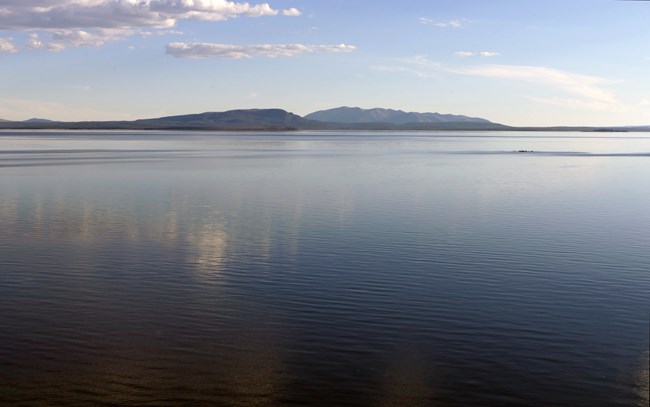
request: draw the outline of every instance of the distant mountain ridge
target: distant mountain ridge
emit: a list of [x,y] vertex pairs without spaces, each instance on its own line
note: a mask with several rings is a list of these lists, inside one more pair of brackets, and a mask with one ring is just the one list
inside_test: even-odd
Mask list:
[[111,129],[120,130],[254,130],[262,131],[267,130],[291,130],[308,129],[313,130],[323,128],[324,124],[306,119],[281,109],[240,109],[221,112],[210,112],[126,121],[98,121],[64,122],[50,121],[42,119],[37,119],[18,122],[0,122],[0,128],[11,129],[59,129],[82,130],[107,130]]
[[236,129],[245,128],[284,128],[288,129],[307,128],[317,127],[318,124],[294,114],[281,109],[239,109],[222,112],[208,112],[197,114],[193,114],[172,116],[150,119],[141,119],[130,122],[138,126],[199,128],[203,127],[207,128],[216,127]]
[[22,121],[25,123],[50,123],[54,121],[46,119],[40,118],[32,118]]
[[43,119],[32,119],[21,122],[0,122],[0,128],[49,129],[117,129],[150,130],[494,130],[503,129],[507,127],[481,119],[452,115],[443,115],[435,113],[409,113],[387,109],[370,109],[367,114],[360,108],[337,108],[330,111],[339,112],[348,110],[358,116],[360,114],[367,118],[342,122],[314,120],[309,118],[321,113],[316,112],[305,117],[280,109],[240,109],[221,112],[210,112],[125,121],[56,122]]
[[304,117],[307,119],[333,123],[360,124],[381,123],[399,125],[411,124],[438,123],[477,123],[489,124],[493,123],[485,119],[460,115],[433,113],[429,113],[407,112],[399,110],[380,108],[364,109],[357,107],[347,107],[347,106],[318,111],[309,114]]
[[[344,107],[311,113],[304,117],[279,109],[241,109],[222,112],[210,112],[126,121],[93,121],[71,122],[50,121],[45,119],[32,119],[24,121],[14,121],[0,120],[0,129],[100,130],[192,130],[215,131],[245,131],[342,130],[384,130],[401,131],[406,130],[443,131],[574,131],[605,132],[650,131],[650,126],[642,126],[628,127],[624,126],[602,127],[574,126],[539,127],[513,127],[491,122],[484,119],[465,116],[434,113],[417,113],[388,109],[365,109]],[[322,120],[313,120],[318,116]]]

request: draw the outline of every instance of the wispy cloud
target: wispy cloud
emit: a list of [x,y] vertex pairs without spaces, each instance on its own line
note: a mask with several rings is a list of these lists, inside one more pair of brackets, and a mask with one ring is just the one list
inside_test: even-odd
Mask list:
[[256,99],[261,95],[257,92],[252,91],[254,92],[249,92],[246,94],[240,97],[241,99],[246,100],[251,100]]
[[161,36],[168,35],[182,35],[182,32],[174,30],[160,30],[150,31],[136,30],[128,28],[114,28],[110,29],[97,29],[92,31],[80,30],[59,30],[51,31],[49,40],[43,41],[38,33],[31,33],[29,39],[25,47],[32,49],[43,49],[56,52],[61,51],[69,47],[99,47],[107,43],[124,40],[131,36],[136,35],[143,37]]
[[158,30],[168,30],[182,20],[221,21],[238,17],[287,16],[299,16],[301,12],[297,8],[275,9],[266,3],[254,4],[222,0],[5,0],[0,2],[0,31],[24,31],[41,34],[48,33],[52,38],[46,41],[30,39],[28,48],[36,48],[58,51],[69,46],[100,46],[107,42],[123,39],[128,36],[150,34]]
[[154,31],[138,31],[137,34],[142,37],[160,36],[173,35],[182,35],[185,33],[184,32],[176,30],[158,30]]
[[11,120],[25,120],[33,117],[37,117],[55,120],[102,120],[135,119],[135,114],[120,112],[107,112],[94,109],[87,106],[73,105],[48,101],[31,99],[20,99],[13,98],[9,99],[0,99],[0,118]]
[[323,52],[350,52],[356,50],[355,46],[346,44],[332,45],[285,44],[240,45],[207,43],[188,43],[176,42],[168,45],[166,49],[166,53],[173,56],[181,58],[215,58],[240,59],[258,57],[291,57],[302,53]]
[[594,76],[574,73],[546,67],[517,65],[481,65],[476,66],[452,68],[448,71],[460,74],[496,78],[507,80],[528,82],[551,87],[576,96],[605,103],[618,103],[612,91],[603,87],[616,81]]
[[2,38],[0,38],[0,53],[13,53],[17,52],[17,48],[16,47],[10,40]]
[[421,78],[426,78],[430,77],[434,75],[432,71],[417,69],[410,68],[403,66],[392,66],[374,65],[369,68],[375,72],[398,73],[405,73],[414,75]]
[[557,97],[543,98],[544,97],[527,96],[528,99],[535,102],[570,109],[592,110],[601,111],[612,111],[613,107],[612,103],[605,102],[591,99],[582,99]]
[[73,88],[81,92],[89,92],[93,90],[93,89],[91,86],[87,85],[75,85]]
[[[537,87],[532,87],[530,92],[551,90],[557,92],[556,97],[524,96],[531,100],[541,103],[584,109],[602,110],[607,107],[625,109],[608,86],[620,81],[597,76],[575,73],[547,67],[520,65],[506,65],[490,64],[449,66],[430,60],[423,56],[417,56],[408,60],[401,60],[401,65],[379,67],[375,66],[370,68],[376,71],[387,72],[399,72],[413,74],[421,78],[425,78],[448,74],[483,77],[507,81],[529,83]],[[476,56],[495,56],[465,51],[456,54],[463,57]]]
[[453,28],[455,29],[463,27],[463,22],[460,20],[440,21],[436,21],[432,19],[424,17],[420,17],[418,20],[421,24],[434,26],[441,28]]
[[79,47],[89,46],[92,47],[97,47],[109,42],[117,41],[134,34],[133,30],[129,29],[124,29],[114,28],[112,29],[99,29],[94,32],[90,32],[82,30],[61,30],[53,32],[52,37],[52,43],[64,47],[70,46]]
[[498,56],[501,54],[500,53],[489,51],[474,52],[470,51],[457,51],[453,54],[458,57],[471,57],[475,56],[484,57],[493,57]]

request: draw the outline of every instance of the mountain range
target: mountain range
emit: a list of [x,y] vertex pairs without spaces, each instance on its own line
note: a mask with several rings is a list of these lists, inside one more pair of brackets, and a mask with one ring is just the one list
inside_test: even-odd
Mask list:
[[363,109],[356,107],[340,107],[311,113],[304,117],[279,109],[243,109],[220,112],[210,112],[125,121],[105,121],[61,122],[35,118],[20,122],[0,120],[0,129],[51,129],[106,130],[110,129],[125,130],[272,130],[278,131],[301,130],[492,130],[509,131],[513,130],[528,131],[600,131],[607,132],[630,131],[650,131],[650,126],[600,128],[594,127],[511,127],[480,118],[449,114],[406,112],[399,110],[377,108]]
[[205,128],[242,129],[264,129],[268,128],[279,129],[306,129],[317,128],[318,124],[294,114],[280,109],[241,109],[222,112],[208,112],[204,113],[162,117],[158,118],[136,120],[130,123],[138,127],[155,128],[174,128],[197,129]]
[[0,122],[0,128],[45,129],[111,129],[192,130],[334,130],[351,129],[366,130],[415,129],[424,130],[447,129],[487,130],[502,129],[507,127],[484,119],[455,115],[447,115],[436,113],[418,113],[387,109],[367,109],[343,107],[311,113],[304,117],[279,109],[241,109],[222,112],[210,112],[126,121],[106,121],[60,122],[43,119],[32,119],[20,122]]
[[24,121],[22,122],[24,123],[49,123],[54,122],[51,120],[39,118],[32,118]]
[[348,123],[376,123],[402,125],[420,123],[476,123],[491,124],[491,122],[485,119],[459,115],[431,113],[405,112],[401,110],[385,109],[380,108],[364,109],[356,107],[339,107],[333,109],[323,110],[311,113],[305,116],[306,119],[315,120],[325,122]]

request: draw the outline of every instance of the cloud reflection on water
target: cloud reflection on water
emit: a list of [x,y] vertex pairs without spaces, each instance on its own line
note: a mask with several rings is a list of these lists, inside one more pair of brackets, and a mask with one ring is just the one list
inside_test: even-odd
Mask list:
[[[108,165],[9,168],[2,171],[0,202],[2,266],[0,286],[10,312],[0,314],[12,329],[0,333],[0,342],[17,374],[9,377],[24,394],[61,391],[62,401],[80,389],[92,389],[88,397],[121,404],[116,392],[136,403],[152,395],[179,402],[201,394],[216,405],[306,404],[315,398],[334,406],[341,400],[359,405],[400,405],[406,398],[416,405],[434,401],[462,404],[473,396],[499,396],[507,391],[520,401],[551,394],[559,400],[584,385],[590,387],[592,401],[618,392],[628,399],[643,395],[647,369],[634,381],[634,362],[626,364],[622,383],[599,375],[609,367],[611,343],[638,357],[625,341],[634,335],[638,311],[646,297],[646,195],[636,187],[643,182],[642,159],[566,156],[441,154],[430,153],[436,137],[421,142],[382,139],[301,141],[318,151],[314,154],[292,153],[286,143],[238,141],[242,149],[203,154],[200,159]],[[557,353],[539,356],[539,344],[554,344]],[[590,354],[605,355],[593,364],[581,365]],[[522,368],[535,379],[520,382]],[[604,337],[602,348],[591,340]],[[558,389],[558,377],[569,385]],[[477,394],[466,394],[468,388],[479,388]],[[61,365],[71,373],[56,374]],[[515,367],[504,372],[501,362]],[[626,212],[622,218],[612,208]]]

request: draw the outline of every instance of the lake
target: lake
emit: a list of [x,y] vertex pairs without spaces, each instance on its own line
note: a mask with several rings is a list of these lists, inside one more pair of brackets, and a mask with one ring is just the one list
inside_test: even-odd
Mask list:
[[273,133],[0,131],[0,405],[275,406],[648,406],[648,341],[650,296],[650,133],[293,132]]

